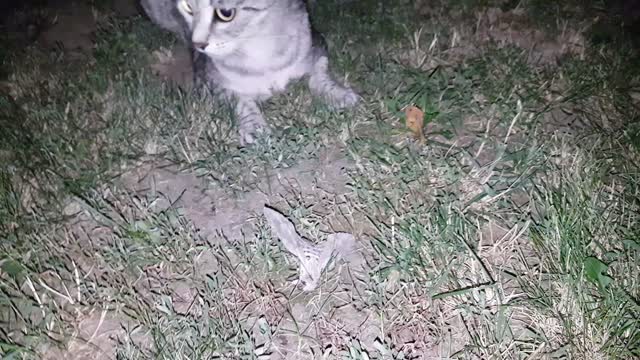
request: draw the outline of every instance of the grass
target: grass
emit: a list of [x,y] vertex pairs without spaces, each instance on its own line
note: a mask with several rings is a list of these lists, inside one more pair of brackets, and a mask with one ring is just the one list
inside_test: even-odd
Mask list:
[[[585,54],[567,54],[559,62],[532,63],[526,47],[474,42],[468,30],[475,28],[474,14],[493,3],[449,2],[445,8],[459,11],[447,18],[444,5],[432,5],[435,15],[426,21],[410,3],[380,8],[375,0],[337,4],[320,2],[313,20],[329,39],[334,74],[354,85],[365,99],[357,108],[342,113],[328,110],[299,83],[263,105],[265,113],[276,130],[273,137],[247,148],[238,148],[228,109],[190,90],[171,87],[154,77],[149,69],[153,51],[176,41],[141,18],[124,20],[103,12],[94,50],[85,61],[75,62],[60,50],[45,51],[34,46],[2,56],[6,85],[0,88],[0,354],[5,358],[100,357],[99,346],[121,359],[278,358],[372,359],[469,358],[495,359],[630,358],[640,357],[639,210],[638,69],[632,50],[619,43],[586,45]],[[254,199],[262,196],[289,215],[301,233],[315,242],[336,231],[349,231],[360,241],[363,267],[338,265],[315,292],[302,293],[289,283],[296,278],[297,265],[271,234]],[[403,106],[413,103],[426,110],[427,144],[411,141],[402,117]],[[168,167],[177,172],[136,191],[127,177],[138,171]],[[238,234],[207,233],[208,223],[227,218],[231,222],[248,217],[253,227]],[[326,179],[312,171],[331,172],[334,166],[346,167]],[[533,2],[521,5],[535,15],[540,5]]]

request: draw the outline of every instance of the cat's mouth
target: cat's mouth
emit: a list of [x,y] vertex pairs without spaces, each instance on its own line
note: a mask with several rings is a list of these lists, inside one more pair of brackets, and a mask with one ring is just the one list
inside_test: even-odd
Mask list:
[[294,36],[290,34],[263,34],[258,36],[249,36],[239,37],[232,39],[220,39],[214,42],[192,42],[192,45],[195,50],[206,55],[213,57],[227,56],[233,53],[236,53],[241,50],[242,46],[238,47],[237,45],[239,41],[244,40],[256,40],[254,39],[272,40],[276,38],[290,38]]
[[237,50],[233,46],[229,46],[231,42],[227,41],[218,41],[220,42],[198,43],[193,43],[194,49],[198,52],[213,58],[217,58],[227,56],[233,53]]

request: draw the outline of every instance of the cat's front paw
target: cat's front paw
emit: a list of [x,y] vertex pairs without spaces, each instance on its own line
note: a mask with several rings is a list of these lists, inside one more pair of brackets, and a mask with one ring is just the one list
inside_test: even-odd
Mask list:
[[267,136],[271,134],[271,130],[265,120],[261,115],[257,114],[252,114],[240,120],[239,125],[239,137],[240,145],[244,147],[245,146],[255,143],[256,139],[261,136]]
[[325,100],[329,106],[335,109],[340,109],[349,108],[354,106],[363,99],[346,84],[342,85],[336,82],[330,75],[328,71],[328,59],[325,55],[316,60],[309,78],[309,85],[311,92],[325,99]]
[[342,95],[336,98],[334,106],[339,109],[348,108],[354,107],[362,99],[356,92],[349,88],[344,88]]

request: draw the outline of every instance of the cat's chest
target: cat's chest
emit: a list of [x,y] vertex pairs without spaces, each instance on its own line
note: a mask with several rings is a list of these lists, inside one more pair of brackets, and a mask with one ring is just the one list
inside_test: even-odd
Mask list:
[[218,69],[222,79],[222,86],[239,95],[265,99],[285,89],[291,81],[299,79],[310,71],[310,65],[307,55],[308,49],[295,46],[300,44],[292,44],[292,47],[283,47],[279,48],[272,46],[262,49],[250,49],[251,56],[236,59],[219,63]]
[[308,67],[303,64],[292,64],[291,66],[275,71],[260,73],[246,73],[231,71],[222,71],[223,79],[223,87],[239,95],[253,97],[260,99],[265,99],[284,90],[290,82],[300,78],[308,72]]

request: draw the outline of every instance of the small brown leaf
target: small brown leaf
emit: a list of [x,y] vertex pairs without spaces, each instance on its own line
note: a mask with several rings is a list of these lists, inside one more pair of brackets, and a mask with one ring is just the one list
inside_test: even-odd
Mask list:
[[413,106],[409,106],[405,109],[406,121],[406,125],[412,132],[415,138],[418,139],[421,143],[425,141],[423,132],[424,120],[424,113],[419,107]]

